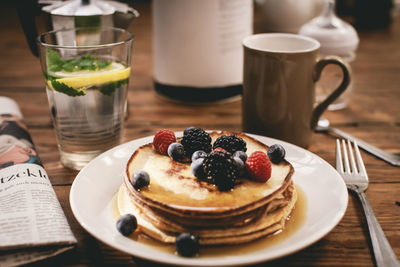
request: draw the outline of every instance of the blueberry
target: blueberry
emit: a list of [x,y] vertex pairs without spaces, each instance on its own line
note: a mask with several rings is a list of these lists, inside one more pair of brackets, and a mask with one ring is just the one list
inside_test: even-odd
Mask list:
[[148,173],[144,171],[138,171],[133,175],[132,182],[133,187],[137,190],[138,190],[144,187],[149,185],[150,181],[150,178]]
[[207,154],[205,151],[199,150],[197,151],[196,151],[193,153],[191,158],[192,162],[199,158],[204,158],[208,155]]
[[203,165],[204,158],[199,158],[193,161],[192,162],[190,167],[191,171],[195,177],[200,178],[198,179],[203,179],[205,176]]
[[277,164],[283,160],[285,156],[286,153],[284,148],[280,145],[279,144],[275,144],[269,147],[267,152],[268,156],[270,159],[270,161],[276,164]]
[[122,235],[127,236],[134,232],[136,230],[137,226],[137,220],[135,216],[131,214],[125,214],[118,219],[116,225],[117,229]]
[[174,160],[177,161],[181,161],[183,158],[185,154],[184,146],[182,144],[178,143],[171,143],[168,148],[167,152],[170,157]]
[[181,256],[190,257],[194,256],[199,250],[199,245],[198,238],[192,234],[188,233],[182,233],[176,238],[175,245],[176,250]]
[[238,156],[234,157],[233,156],[234,164],[237,168],[239,172],[239,173],[241,177],[244,173],[245,168],[245,164],[243,160]]
[[244,151],[239,150],[235,152],[234,151],[233,157],[236,158],[234,157],[238,157],[244,162],[246,162],[248,156],[247,155]]

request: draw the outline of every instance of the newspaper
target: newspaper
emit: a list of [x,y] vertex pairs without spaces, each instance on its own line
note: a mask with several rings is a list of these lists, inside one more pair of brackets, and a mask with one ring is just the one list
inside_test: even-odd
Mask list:
[[22,120],[22,114],[14,101],[8,98],[0,97],[0,266],[16,266],[32,262],[53,256],[73,248],[73,244],[77,242],[72,232],[47,174],[36,151],[28,131]]

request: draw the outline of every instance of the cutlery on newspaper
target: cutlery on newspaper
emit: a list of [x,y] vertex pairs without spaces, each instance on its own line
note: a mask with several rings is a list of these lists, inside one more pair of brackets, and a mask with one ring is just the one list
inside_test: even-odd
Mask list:
[[400,166],[400,155],[388,153],[357,138],[343,131],[336,128],[330,126],[329,120],[325,118],[321,118],[318,122],[317,126],[315,129],[316,132],[331,132],[336,134],[342,137],[343,138],[348,139],[352,141],[356,141],[359,146],[360,147],[366,151],[379,158],[395,166]]
[[399,267],[400,264],[388,241],[385,236],[383,231],[378,221],[377,220],[364,192],[367,190],[369,183],[367,173],[356,142],[352,145],[349,140],[340,142],[337,138],[336,143],[336,168],[344,180],[348,189],[349,190],[357,194],[361,202],[367,221],[377,267]]

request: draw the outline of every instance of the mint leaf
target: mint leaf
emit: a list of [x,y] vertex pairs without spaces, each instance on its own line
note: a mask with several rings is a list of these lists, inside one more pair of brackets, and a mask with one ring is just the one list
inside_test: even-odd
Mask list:
[[111,63],[112,62],[108,61],[99,60],[97,63],[98,68],[101,69],[102,69],[110,65]]
[[108,83],[104,85],[99,88],[99,91],[105,95],[111,96],[114,92],[115,90],[121,86],[129,83],[129,78],[127,78],[125,79],[113,82]]
[[86,54],[80,57],[67,59],[63,59],[59,56],[58,52],[52,49],[48,49],[46,52],[46,59],[49,71],[53,72],[64,71],[69,72],[73,72],[79,70],[85,70],[94,71],[98,70],[103,69],[110,65],[111,61],[100,60],[96,57],[90,54]]
[[48,65],[58,65],[63,63],[63,61],[59,55],[56,51],[52,49],[48,49],[47,51],[46,49],[46,58]]
[[57,72],[62,70],[62,67],[58,65],[49,65],[48,67],[49,71],[53,72]]
[[96,70],[96,66],[94,61],[91,59],[82,59],[77,65],[80,70]]
[[84,55],[80,58],[83,59],[96,60],[97,58],[92,56],[91,54],[88,54]]
[[75,97],[76,96],[82,96],[86,94],[84,90],[80,90],[80,91],[74,89],[66,85],[55,80],[51,80],[51,83],[54,89],[59,92],[66,94],[69,96]]
[[53,72],[59,71],[63,69],[62,68],[63,61],[60,57],[58,53],[55,50],[49,49],[47,50],[46,51],[46,60],[48,67],[49,70]]
[[65,63],[62,65],[62,69],[68,72],[73,72],[74,70],[74,65],[70,62],[66,62],[68,63]]

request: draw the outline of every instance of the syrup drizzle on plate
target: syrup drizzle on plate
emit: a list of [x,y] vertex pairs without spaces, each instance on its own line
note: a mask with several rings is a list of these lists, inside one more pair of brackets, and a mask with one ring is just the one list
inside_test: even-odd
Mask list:
[[[215,246],[201,247],[197,257],[214,257],[234,255],[244,254],[267,248],[283,241],[295,233],[304,223],[306,216],[306,208],[307,206],[305,194],[297,185],[296,187],[298,199],[291,214],[285,225],[285,229],[279,232],[245,244],[235,245]],[[155,240],[137,231],[128,237],[133,240],[152,247],[161,251],[176,254],[174,244],[165,244]],[[115,205],[114,212],[115,222],[119,217],[120,215],[118,211],[116,196],[114,196]]]

